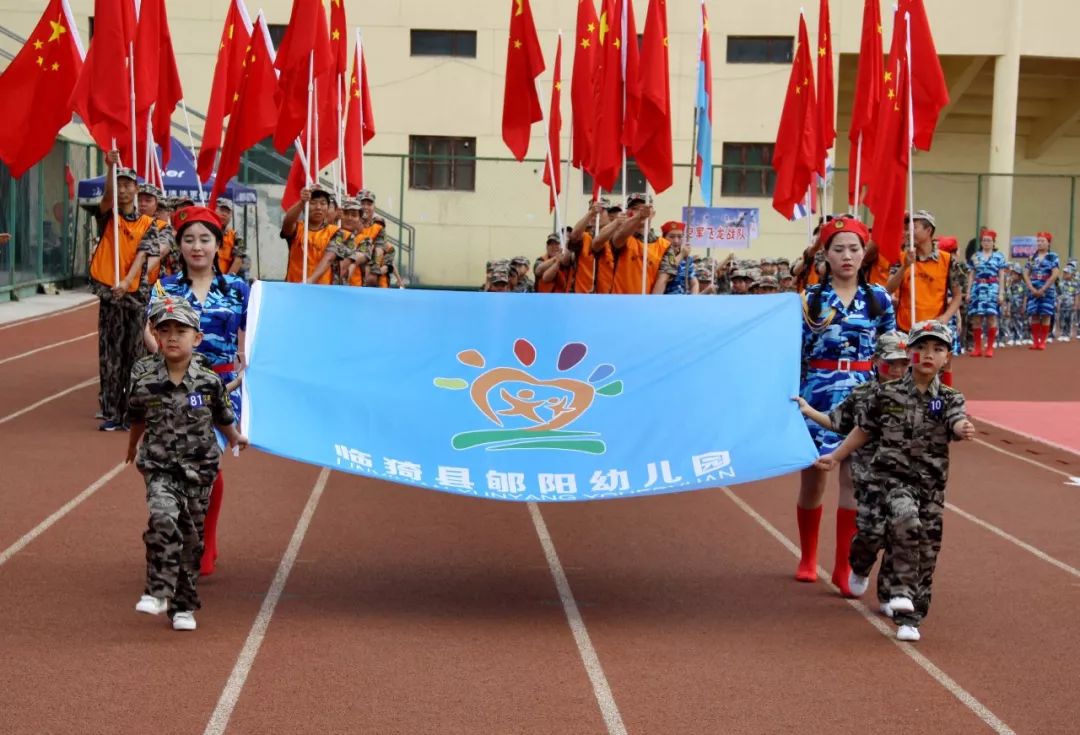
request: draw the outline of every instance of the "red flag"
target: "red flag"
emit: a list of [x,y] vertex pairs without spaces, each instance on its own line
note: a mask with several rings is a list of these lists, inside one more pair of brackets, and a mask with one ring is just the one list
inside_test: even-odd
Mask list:
[[76,191],[76,181],[70,165],[65,164],[65,182],[68,198],[68,200],[74,200]]
[[509,27],[502,121],[502,137],[514,157],[521,162],[528,152],[532,124],[542,119],[543,115],[536,86],[536,78],[545,70],[545,66],[534,23],[529,0],[511,0],[511,14]]
[[354,195],[364,188],[363,148],[375,135],[375,123],[373,115],[366,63],[364,56],[362,41],[358,33],[352,74],[350,81],[345,138],[344,162],[346,173],[346,189],[349,194]]
[[835,118],[833,61],[829,0],[820,0],[817,54],[817,83],[818,125],[820,140],[820,155],[822,162],[827,158],[828,150],[832,148],[836,139]]
[[0,99],[12,102],[5,106],[4,121],[0,128],[0,157],[10,170],[13,177],[18,178],[50,151],[61,128],[71,120],[72,115],[69,101],[83,67],[83,53],[77,30],[66,0],[51,0],[23,47],[0,76]]
[[333,67],[335,74],[344,75],[348,69],[348,41],[346,11],[342,0],[330,0],[331,4],[330,11],[330,38],[331,54],[333,58]]
[[910,13],[911,57],[911,78],[913,103],[914,137],[914,146],[921,150],[929,151],[941,110],[949,104],[948,89],[936,50],[923,0],[900,0],[897,20],[903,19],[905,13]]
[[640,104],[634,141],[631,151],[640,170],[656,192],[660,193],[669,188],[673,181],[673,167],[669,75],[668,37],[666,0],[650,0],[645,27],[638,82]]
[[[873,132],[876,127],[883,84],[883,51],[880,0],[864,0],[862,33],[849,138],[851,149],[849,157],[849,204],[855,204],[856,167],[859,167],[860,186],[866,181],[873,148]],[[859,161],[859,147],[860,135],[862,139],[862,161]]]
[[[638,75],[638,53],[636,39],[636,29],[629,0],[604,0],[600,20],[600,49],[599,91],[597,99],[593,145],[594,156],[592,172],[597,185],[604,190],[612,190],[621,172],[626,144],[633,139],[633,122],[641,101],[635,84],[627,84],[627,80],[636,80]],[[625,38],[632,40],[627,44],[623,43],[625,28]]]
[[[313,180],[318,178],[319,172],[338,157],[338,127],[340,118],[337,114],[337,93],[335,88],[337,81],[337,75],[333,73],[326,73],[316,79],[316,125],[312,137],[313,160],[308,162],[311,167],[310,174]],[[287,211],[299,198],[301,189],[307,184],[304,168],[298,151],[294,157],[280,206]],[[306,140],[307,131],[306,126],[300,136]]]
[[548,147],[543,179],[544,183],[549,186],[549,211],[553,210],[561,189],[561,154],[560,143],[562,122],[561,113],[561,73],[562,39],[560,34],[558,41],[555,60],[553,81],[548,122]]
[[909,126],[909,87],[906,47],[906,27],[903,15],[897,12],[889,60],[883,75],[885,86],[879,109],[872,160],[874,164],[865,201],[873,214],[874,239],[881,254],[893,264],[899,261],[903,229],[903,218],[907,195],[908,170],[910,165],[911,133]]
[[[164,0],[143,0],[140,12],[140,30],[143,18],[151,14],[157,14],[157,22],[152,24],[151,30],[158,34],[153,44],[156,48],[156,56],[149,65],[152,70],[151,75],[154,79],[154,87],[151,91],[154,108],[151,128],[155,142],[161,146],[161,167],[167,167],[171,151],[171,117],[183,95],[182,88],[176,63]],[[142,30],[136,44],[136,106],[139,110],[138,98],[140,70],[139,45],[142,41]]]
[[241,155],[262,140],[273,133],[278,120],[279,109],[274,92],[278,80],[274,68],[273,46],[264,18],[260,15],[257,20],[252,39],[251,50],[245,59],[246,65],[221,151],[221,157],[211,197],[210,207],[225,189],[230,179],[239,171]]
[[243,0],[232,0],[226,17],[219,48],[201,146],[198,156],[197,172],[200,180],[207,181],[212,172],[215,159],[221,144],[223,121],[232,111],[244,70],[245,56],[249,51],[252,39],[251,24]]
[[82,119],[98,146],[104,150],[112,149],[114,139],[127,165],[135,164],[130,148],[131,143],[129,54],[133,46],[135,31],[135,15],[132,0],[95,0],[94,7],[95,28],[82,70],[72,94],[71,105]]
[[579,0],[571,90],[573,136],[572,165],[577,168],[590,168],[593,156],[592,147],[595,123],[595,100],[599,38],[599,20],[592,0]]
[[294,0],[290,19],[274,65],[281,73],[278,83],[278,100],[280,115],[274,134],[274,146],[280,152],[284,152],[295,140],[306,124],[308,108],[308,84],[311,73],[317,78],[332,70],[334,61],[331,51],[325,9],[322,0]]
[[820,162],[817,157],[820,141],[817,130],[815,89],[807,29],[804,16],[800,15],[798,47],[795,54],[773,155],[772,165],[777,175],[773,198],[773,208],[789,219],[793,218],[795,205],[804,201]]

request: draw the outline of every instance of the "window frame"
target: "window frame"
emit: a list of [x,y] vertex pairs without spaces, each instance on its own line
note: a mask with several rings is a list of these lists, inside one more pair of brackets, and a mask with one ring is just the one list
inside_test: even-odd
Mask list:
[[[769,142],[752,142],[724,141],[722,149],[722,159],[720,192],[722,197],[743,198],[771,198],[775,189],[776,174],[771,166],[776,144]],[[756,152],[761,159],[761,163],[748,163],[747,160]],[[741,160],[736,162],[731,160],[737,151]],[[756,181],[752,191],[749,184]]]
[[[466,29],[435,29],[413,28],[410,32],[410,57],[422,57],[477,58],[477,31]],[[434,40],[436,34],[448,34],[449,52],[430,52],[418,50],[417,41],[425,37],[429,40]]]
[[[747,35],[728,35],[726,39],[725,60],[727,64],[791,64],[794,58],[795,46],[795,38],[791,36]],[[736,57],[737,45],[741,43],[750,44],[756,42],[764,43],[764,53],[761,58],[746,58],[744,54]],[[785,51],[781,53],[777,53],[781,46],[781,42]],[[744,49],[749,50],[748,46]]]
[[[409,189],[422,191],[476,192],[476,137],[452,136],[409,135]],[[433,148],[439,144],[449,144],[449,154],[445,155],[433,152]],[[438,185],[439,171],[440,167],[445,167],[446,186]],[[464,156],[458,146],[473,151]],[[417,150],[419,145],[426,146],[427,154]],[[416,158],[421,154],[425,158]]]

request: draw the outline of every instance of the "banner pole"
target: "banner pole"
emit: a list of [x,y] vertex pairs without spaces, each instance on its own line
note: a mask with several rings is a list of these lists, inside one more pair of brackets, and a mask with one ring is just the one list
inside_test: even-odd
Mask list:
[[[314,82],[314,50],[309,55],[309,75],[307,121],[307,160],[309,164],[307,168],[307,184],[309,189],[313,184],[313,178],[318,176],[317,170],[311,165],[314,161],[312,157],[312,125]],[[310,234],[310,192],[309,199],[305,202],[304,211],[304,238],[302,246],[302,282],[306,283],[308,278],[308,258]]]

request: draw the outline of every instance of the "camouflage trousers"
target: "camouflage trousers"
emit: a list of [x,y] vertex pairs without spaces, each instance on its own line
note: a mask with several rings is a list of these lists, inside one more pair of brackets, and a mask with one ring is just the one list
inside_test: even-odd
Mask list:
[[[850,561],[853,571],[861,576],[868,575],[879,549],[886,549],[886,558],[879,576],[878,593],[880,597],[885,590],[890,597],[905,597],[914,601],[914,613],[897,613],[893,620],[899,625],[917,626],[928,613],[932,592],[933,577],[941,547],[943,525],[944,489],[922,489],[897,478],[888,478],[882,483],[876,513],[867,509],[864,532],[862,506],[857,520],[858,532],[852,546]],[[884,568],[891,560],[891,569]]]
[[119,302],[104,298],[99,299],[99,395],[101,411],[106,420],[124,422],[126,418],[128,393],[133,365],[144,354],[143,333],[145,322],[145,305],[140,305],[133,299],[126,297]]
[[161,599],[169,599],[169,615],[182,611],[193,611],[202,607],[196,589],[203,550],[203,527],[209,500],[210,487],[197,486],[188,481],[167,473],[151,473],[146,475],[149,520],[147,529],[143,536],[146,552],[147,572],[145,594]]
[[885,527],[886,520],[882,486],[876,482],[856,479],[853,471],[854,491],[857,504],[856,533],[850,550],[849,561],[854,572],[859,576],[868,577],[876,561],[878,553],[882,551],[882,561],[879,569],[876,589],[879,602],[886,604],[892,595],[890,591],[894,578],[891,542]]

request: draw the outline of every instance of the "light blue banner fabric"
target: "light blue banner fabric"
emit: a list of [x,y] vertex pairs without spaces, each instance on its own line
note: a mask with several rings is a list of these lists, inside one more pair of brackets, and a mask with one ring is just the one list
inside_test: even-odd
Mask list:
[[801,326],[801,303],[795,294],[701,298],[446,292],[257,283],[251,296],[244,394],[243,426],[254,446],[277,455],[356,474],[477,497],[524,501],[575,501],[678,492],[759,480],[807,467],[818,456],[792,396],[798,393]]

